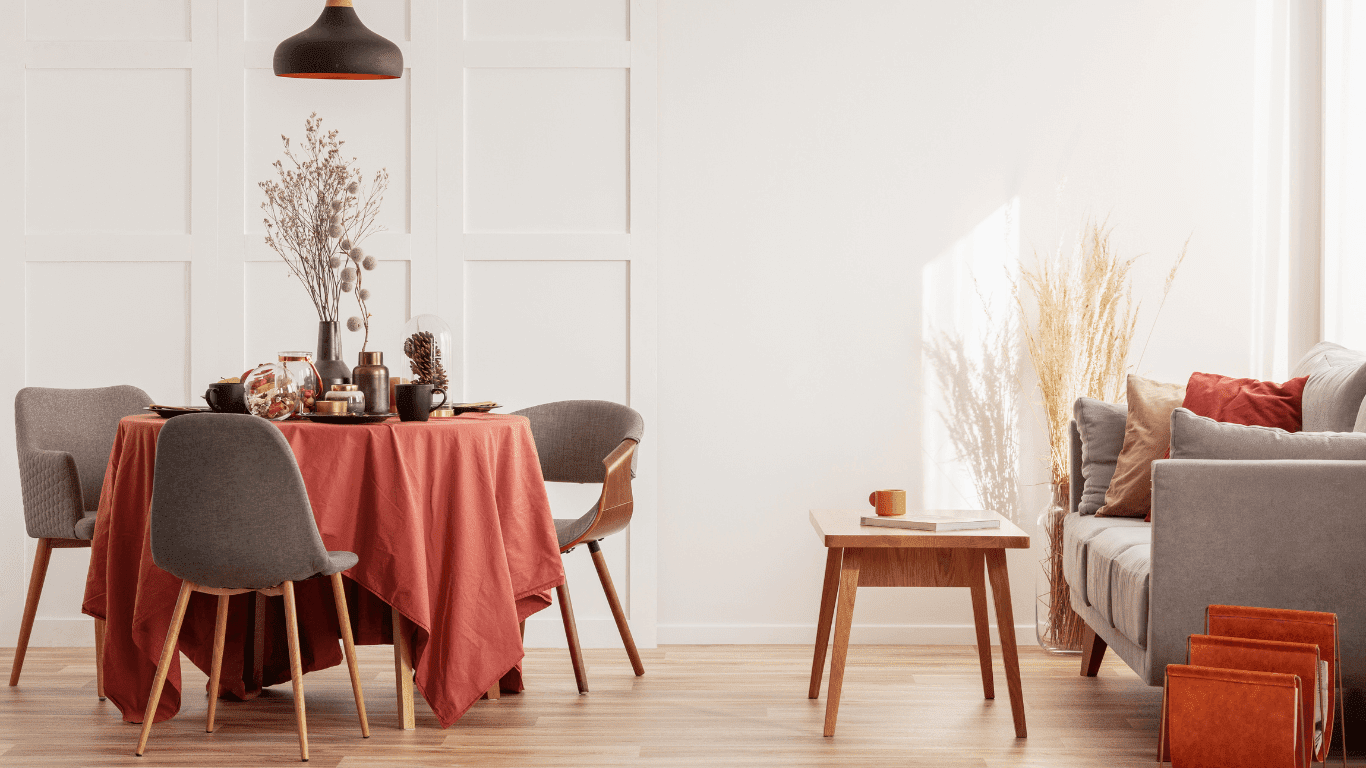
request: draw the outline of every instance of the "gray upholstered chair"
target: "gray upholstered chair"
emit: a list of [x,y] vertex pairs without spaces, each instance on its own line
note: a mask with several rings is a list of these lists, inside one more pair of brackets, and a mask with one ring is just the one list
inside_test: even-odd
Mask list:
[[[640,414],[629,407],[608,401],[570,400],[534,406],[514,413],[529,419],[544,479],[548,482],[603,483],[600,497],[590,510],[578,518],[554,520],[560,550],[563,555],[586,542],[622,640],[636,676],[645,672],[598,541],[629,526],[633,510],[631,481],[635,473],[636,447],[643,435],[644,421]],[[566,583],[556,589],[579,693],[587,693],[588,687],[568,587]]]
[[179,631],[192,593],[198,591],[218,596],[206,731],[213,732],[230,596],[254,591],[284,597],[287,640],[302,761],[309,757],[295,599],[293,582],[320,576],[330,577],[363,737],[370,736],[341,574],[358,562],[357,554],[325,550],[294,455],[278,427],[254,416],[204,413],[178,416],[165,423],[158,437],[150,518],[150,544],[155,565],[183,580],[149,697],[136,754],[143,755],[169,666],[176,654]]
[[[139,413],[153,401],[144,391],[130,385],[88,389],[23,388],[15,397],[16,438],[24,513],[28,535],[39,540],[30,580],[9,685],[18,685],[52,550],[56,548],[81,548],[91,546],[104,475],[120,418]],[[97,687],[99,699],[104,700],[102,665],[104,621],[95,620]]]

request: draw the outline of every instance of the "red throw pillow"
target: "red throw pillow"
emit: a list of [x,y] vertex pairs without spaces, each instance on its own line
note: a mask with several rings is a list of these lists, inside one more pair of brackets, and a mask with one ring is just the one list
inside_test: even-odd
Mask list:
[[1189,378],[1182,406],[1198,415],[1226,423],[1279,428],[1291,433],[1302,429],[1302,395],[1308,377],[1295,378],[1279,385],[1274,383],[1245,378],[1235,378],[1196,372]]

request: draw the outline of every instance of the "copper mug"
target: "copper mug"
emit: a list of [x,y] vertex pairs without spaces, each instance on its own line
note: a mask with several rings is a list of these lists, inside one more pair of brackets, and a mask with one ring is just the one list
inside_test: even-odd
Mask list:
[[906,513],[906,492],[902,490],[878,490],[870,493],[869,503],[875,507],[877,516],[900,516]]

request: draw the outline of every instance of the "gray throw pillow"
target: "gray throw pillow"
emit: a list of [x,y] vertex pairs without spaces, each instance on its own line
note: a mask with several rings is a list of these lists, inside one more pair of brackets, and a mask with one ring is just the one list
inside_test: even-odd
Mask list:
[[1331,342],[1320,342],[1311,349],[1297,365],[1293,373],[1293,377],[1308,376],[1302,399],[1303,420],[1302,429],[1306,432],[1335,432],[1366,431],[1366,414],[1362,414],[1362,405],[1366,395],[1366,355]]
[[1074,405],[1074,416],[1082,442],[1082,459],[1081,472],[1084,482],[1078,509],[1080,514],[1087,515],[1094,514],[1105,502],[1105,497],[1116,468],[1116,460],[1123,446],[1128,408],[1121,404],[1113,404],[1082,396]]
[[1366,460],[1366,433],[1302,432],[1292,433],[1276,428],[1219,422],[1197,415],[1185,408],[1177,408],[1172,414],[1170,459],[1257,460]]

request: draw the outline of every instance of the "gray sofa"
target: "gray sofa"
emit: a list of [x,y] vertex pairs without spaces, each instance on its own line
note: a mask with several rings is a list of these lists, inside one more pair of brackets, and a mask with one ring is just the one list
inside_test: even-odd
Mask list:
[[[1338,615],[1348,730],[1363,717],[1366,701],[1366,460],[1160,460],[1153,464],[1152,522],[1081,514],[1083,488],[1081,432],[1072,422],[1071,509],[1064,522],[1064,575],[1069,585],[1072,605],[1094,634],[1084,652],[1082,673],[1094,675],[1107,646],[1151,686],[1162,686],[1166,664],[1185,663],[1187,635],[1203,632],[1206,605],[1231,604],[1334,612]],[[1309,375],[1303,398],[1304,432],[1366,432],[1366,354],[1321,342],[1294,368],[1293,377]]]

